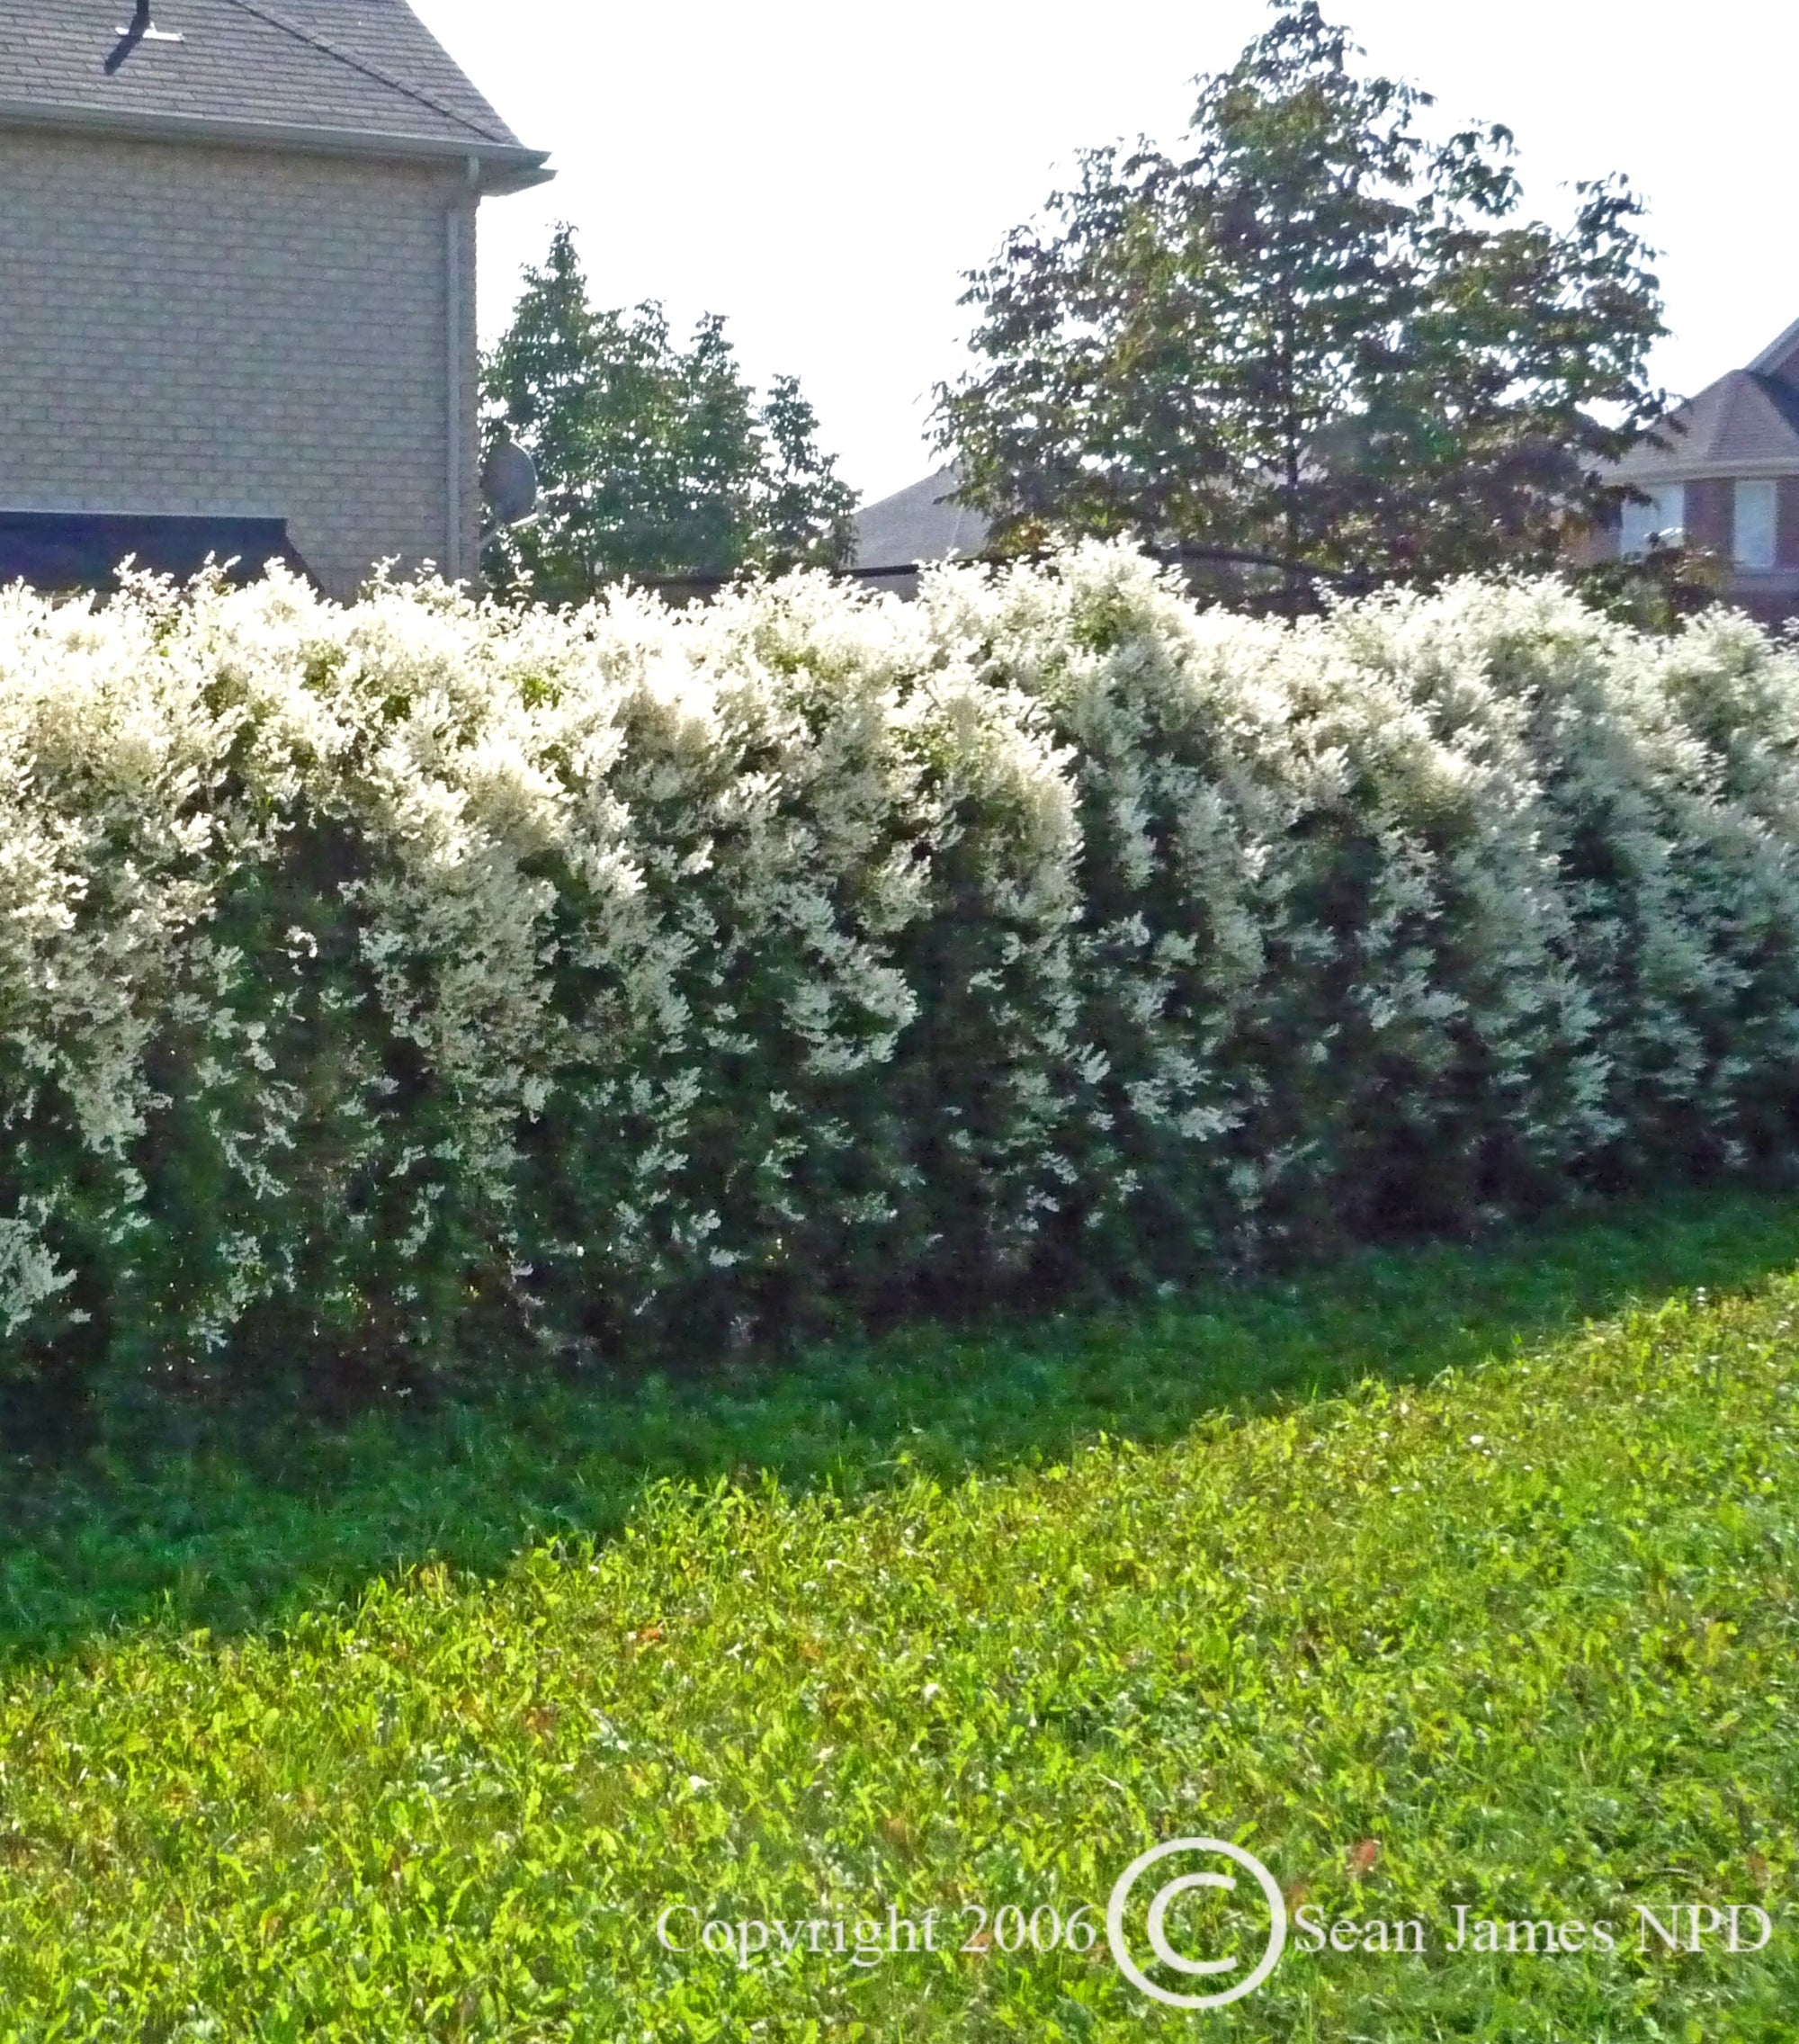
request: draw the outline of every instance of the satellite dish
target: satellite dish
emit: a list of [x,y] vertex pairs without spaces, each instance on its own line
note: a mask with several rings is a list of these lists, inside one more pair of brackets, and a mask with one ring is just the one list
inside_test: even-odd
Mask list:
[[530,514],[537,501],[538,480],[533,462],[526,451],[508,437],[502,437],[491,445],[483,463],[479,479],[481,494],[497,523],[504,525],[515,524]]

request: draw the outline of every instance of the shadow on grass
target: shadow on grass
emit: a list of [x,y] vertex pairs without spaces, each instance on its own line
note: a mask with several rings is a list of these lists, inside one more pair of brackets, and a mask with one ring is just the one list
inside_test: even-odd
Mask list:
[[1708,1193],[1617,1207],[1600,1217],[1507,1232],[1482,1243],[1366,1252],[1289,1280],[1230,1285],[1125,1309],[962,1331],[924,1328],[698,1376],[533,1385],[427,1414],[375,1413],[340,1431],[288,1422],[272,1432],[48,1476],[13,1460],[0,1512],[0,1656],[54,1657],[133,1621],[228,1631],[279,1623],[300,1606],[352,1596],[371,1577],[433,1558],[491,1573],[530,1541],[566,1532],[605,1537],[622,1523],[649,1482],[752,1482],[765,1470],[792,1488],[830,1485],[846,1496],[919,1468],[944,1478],[1059,1457],[1102,1432],[1148,1443],[1172,1439],[1209,1411],[1320,1395],[1368,1376],[1413,1380],[1542,1342],[1589,1319],[1696,1288],[1741,1290],[1799,1263],[1799,1197]]

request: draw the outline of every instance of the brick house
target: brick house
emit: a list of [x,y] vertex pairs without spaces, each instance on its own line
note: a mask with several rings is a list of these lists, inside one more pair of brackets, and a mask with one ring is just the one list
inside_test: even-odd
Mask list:
[[1630,482],[1643,500],[1623,505],[1620,523],[1597,542],[1600,558],[1642,553],[1652,534],[1680,535],[1686,544],[1708,551],[1730,564],[1729,600],[1769,623],[1799,614],[1799,322],[1795,323],[1744,369],[1732,371],[1678,408],[1660,447],[1643,442],[1616,466],[1616,480]]
[[101,580],[123,551],[179,573],[216,551],[296,554],[331,594],[348,595],[377,560],[433,560],[452,577],[474,571],[479,528],[474,222],[479,201],[547,179],[542,154],[524,148],[401,0],[157,0],[153,22],[146,0],[0,0],[0,579]]

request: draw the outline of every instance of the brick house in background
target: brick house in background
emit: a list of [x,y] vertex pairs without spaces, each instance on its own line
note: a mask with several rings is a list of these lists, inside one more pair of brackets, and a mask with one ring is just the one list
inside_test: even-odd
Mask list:
[[544,181],[544,156],[523,147],[401,0],[160,0],[155,19],[135,0],[0,0],[0,578],[77,585],[103,579],[122,552],[180,574],[208,552],[299,556],[329,593],[349,595],[377,560],[433,560],[452,577],[474,571],[479,532],[474,220],[479,199]]
[[1660,447],[1642,443],[1616,466],[1615,479],[1631,483],[1645,501],[1623,505],[1620,524],[1597,540],[1598,558],[1642,553],[1653,534],[1679,535],[1687,545],[1708,551],[1731,565],[1728,599],[1769,623],[1799,615],[1799,322],[1795,323],[1744,369],[1731,372],[1678,408]]

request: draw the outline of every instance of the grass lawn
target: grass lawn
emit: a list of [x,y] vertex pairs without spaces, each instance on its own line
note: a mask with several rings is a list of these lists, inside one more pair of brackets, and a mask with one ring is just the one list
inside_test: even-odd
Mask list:
[[[545,1393],[329,1433],[301,1429],[13,1474],[4,1521],[6,1663],[0,1674],[0,2039],[1120,2039],[1158,2034],[1313,2040],[1779,2040],[1799,2036],[1799,1201],[1675,1200],[1490,1245],[1366,1257],[1315,1277],[1027,1329],[912,1335],[708,1380]],[[1285,1890],[1295,1933],[1265,1986],[1223,2012],[1191,2016],[1146,2000],[1087,1936],[1125,1864],[1155,1842],[1198,1833],[1241,1842]],[[1764,1949],[1669,1953],[1635,1914],[1740,1904],[1768,1912]],[[1616,1950],[1479,1950],[1481,1921],[1609,1926]],[[1259,1950],[1256,1934],[1186,1894],[1166,1918],[1177,1948]],[[939,1950],[837,1955],[834,1926],[925,1924]],[[742,1924],[786,1924],[793,1949],[744,1960]],[[1373,1926],[1417,1921],[1424,1951],[1380,1950]],[[1357,1925],[1315,1952],[1305,1923]]]

